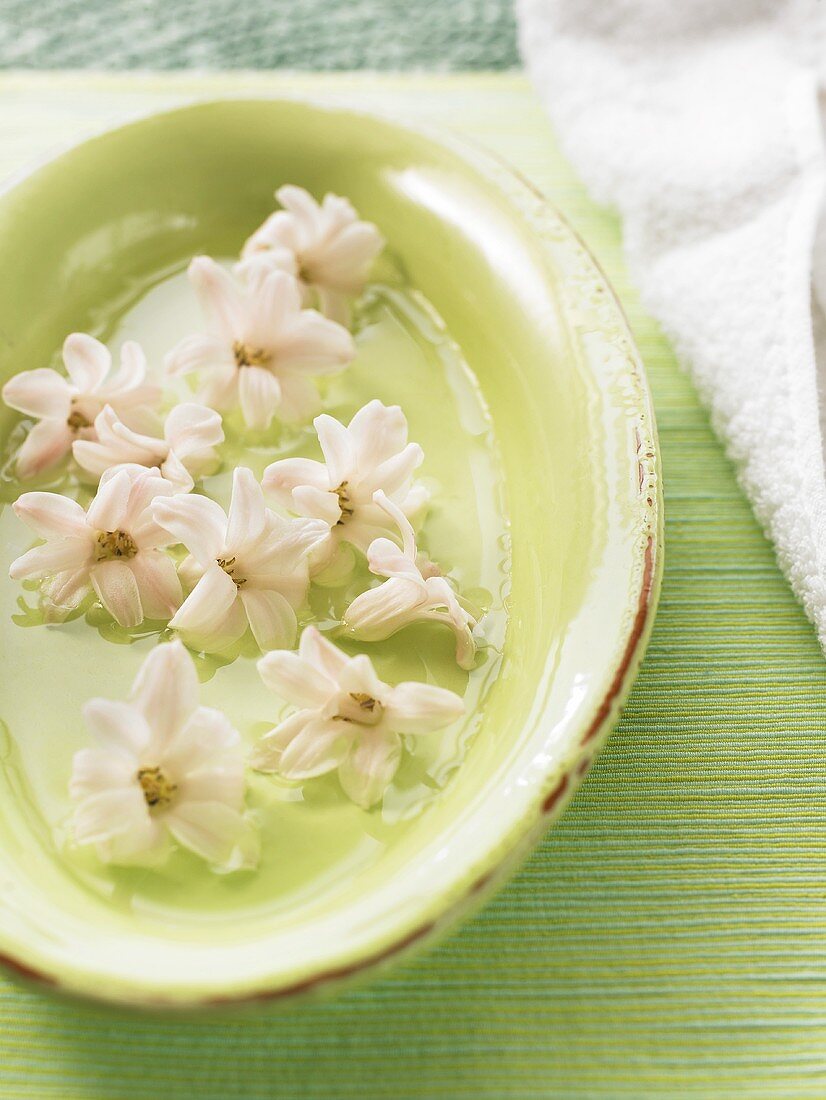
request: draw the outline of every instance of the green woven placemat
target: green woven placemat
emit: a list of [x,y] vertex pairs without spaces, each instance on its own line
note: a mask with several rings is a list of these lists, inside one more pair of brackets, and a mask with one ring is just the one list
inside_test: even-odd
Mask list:
[[0,78],[0,173],[109,118],[189,96],[228,91],[305,91],[383,107],[457,128],[511,160],[563,208],[598,256],[627,308],[655,393],[666,485],[666,572],[659,614],[647,657],[620,724],[571,807],[517,877],[483,912],[434,951],[332,1002],[222,1021],[161,1022],[71,1006],[0,984],[0,1098],[255,1098],[654,1097],[823,1097],[826,1093],[826,834],[824,830],[826,667],[810,627],[791,595],[686,378],[654,323],[641,310],[621,262],[617,221],[593,206],[559,154],[539,106],[521,77],[12,77]]
[[491,70],[517,66],[516,29],[511,0],[275,0],[81,0],[0,0],[0,67],[44,69],[71,68],[112,69],[268,69],[349,70],[364,69]]

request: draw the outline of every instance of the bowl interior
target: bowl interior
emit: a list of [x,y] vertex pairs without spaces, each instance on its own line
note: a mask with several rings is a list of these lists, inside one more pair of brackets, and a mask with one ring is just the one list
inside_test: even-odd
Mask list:
[[[508,628],[503,662],[467,758],[433,805],[367,869],[337,880],[301,913],[181,922],[114,910],[66,876],[19,812],[0,814],[0,952],[75,991],[134,1001],[186,1002],[292,989],[360,968],[443,921],[527,845],[568,791],[612,716],[638,653],[658,568],[658,494],[653,426],[644,380],[618,308],[588,256],[564,224],[525,185],[479,155],[378,118],[282,99],[201,104],[142,120],[78,146],[15,184],[0,200],[0,224],[5,274],[0,285],[0,378],[49,361],[69,330],[97,330],[101,317],[140,280],[202,252],[229,255],[272,208],[274,187],[290,180],[320,196],[329,190],[348,196],[362,215],[378,224],[407,275],[435,307],[478,381],[492,418],[504,471],[512,553]],[[7,433],[18,418],[4,408],[0,428]]]

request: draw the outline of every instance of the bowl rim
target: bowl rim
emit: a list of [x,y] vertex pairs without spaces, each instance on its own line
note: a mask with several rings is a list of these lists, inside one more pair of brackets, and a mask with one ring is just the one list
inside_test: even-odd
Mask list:
[[335,989],[386,967],[393,961],[440,937],[482,904],[513,873],[571,799],[612,728],[635,677],[653,625],[663,573],[663,500],[660,454],[650,386],[623,307],[597,259],[555,203],[501,155],[451,128],[413,121],[402,112],[356,106],[331,92],[313,94],[279,91],[269,95],[259,92],[181,97],[174,105],[127,113],[114,123],[95,128],[32,159],[0,182],[0,201],[37,173],[82,146],[151,120],[231,103],[301,105],[330,114],[337,113],[389,125],[453,154],[471,166],[484,181],[494,186],[519,217],[540,236],[550,218],[602,294],[602,307],[610,316],[634,385],[634,410],[638,415],[638,481],[644,487],[648,505],[635,552],[638,588],[629,604],[625,637],[620,639],[612,678],[588,722],[581,723],[571,741],[579,752],[569,752],[548,771],[546,789],[536,788],[523,807],[519,820],[497,843],[481,851],[470,872],[452,884],[456,895],[448,904],[431,906],[430,913],[405,933],[376,949],[354,949],[351,959],[341,965],[320,967],[298,982],[274,976],[263,988],[216,994],[188,994],[185,998],[165,999],[136,990],[129,997],[58,976],[31,963],[24,948],[13,949],[0,941],[0,965],[12,979],[73,999],[125,1008],[179,1012],[267,1002],[287,1002]]

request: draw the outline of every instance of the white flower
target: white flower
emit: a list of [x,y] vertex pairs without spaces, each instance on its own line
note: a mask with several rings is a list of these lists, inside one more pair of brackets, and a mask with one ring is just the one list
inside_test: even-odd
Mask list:
[[243,286],[211,258],[202,255],[191,262],[188,274],[207,318],[210,332],[185,338],[166,358],[166,369],[173,374],[199,370],[209,377],[199,393],[203,403],[218,409],[229,409],[239,401],[245,421],[250,428],[267,429],[276,411],[282,419],[294,421],[308,419],[319,407],[319,396],[310,376],[338,371],[354,357],[355,347],[350,332],[312,310],[302,309],[301,290],[295,278],[276,270],[251,286]]
[[276,771],[289,779],[306,779],[338,769],[340,782],[347,796],[366,809],[379,801],[399,766],[402,750],[401,734],[422,734],[444,728],[464,713],[463,699],[449,690],[417,682],[405,682],[392,687],[379,680],[367,655],[348,657],[311,626],[302,633],[298,653],[280,651],[267,654],[257,663],[264,685],[301,709],[262,737],[251,758],[252,766],[261,771]]
[[434,565],[417,552],[413,529],[402,511],[380,491],[373,498],[395,521],[402,535],[403,546],[401,552],[395,543],[386,538],[378,538],[370,546],[367,554],[369,569],[376,575],[388,578],[385,582],[361,594],[350,604],[344,615],[344,627],[353,637],[366,641],[384,640],[408,624],[419,621],[445,623],[456,634],[456,661],[464,669],[473,669],[476,647],[473,630],[477,622],[460,604],[452,587]]
[[92,699],[84,707],[84,719],[100,746],[75,753],[69,794],[77,804],[74,815],[74,837],[79,845],[94,845],[103,861],[118,863],[156,864],[169,853],[170,837],[205,860],[227,871],[255,865],[256,841],[244,817],[245,774],[240,737],[222,712],[198,705],[198,680],[192,660],[179,641],[157,646],[146,659],[134,683],[128,702]]
[[112,358],[107,348],[88,334],[74,333],[67,337],[63,346],[63,358],[69,378],[50,368],[38,368],[15,375],[3,386],[2,397],[7,405],[38,420],[29,432],[18,453],[16,463],[18,476],[25,479],[53,466],[69,453],[76,438],[94,438],[93,422],[104,406],[109,404],[121,414],[126,410],[157,404],[161,389],[145,383],[146,359],[140,346],[131,340],[122,345],[120,370],[111,377]]
[[213,471],[218,462],[215,447],[224,440],[221,416],[215,411],[194,403],[181,403],[166,416],[163,439],[145,435],[132,430],[120,420],[111,406],[106,406],[97,416],[94,423],[97,440],[77,440],[73,445],[73,454],[80,467],[97,478],[113,466],[127,463],[159,468],[162,475],[173,484],[178,491],[189,492],[193,487],[195,479]]
[[428,497],[427,489],[413,482],[413,472],[423,461],[423,452],[419,444],[407,442],[408,428],[405,416],[398,406],[387,406],[375,399],[358,411],[346,427],[325,413],[314,420],[325,463],[298,457],[280,460],[265,469],[263,486],[279,504],[297,515],[324,520],[330,532],[325,548],[328,559],[343,541],[365,552],[376,537],[395,532],[395,519],[374,502],[374,493],[380,489],[409,517],[422,508]]
[[191,558],[182,566],[182,574],[196,584],[169,624],[204,649],[221,649],[239,639],[249,626],[261,650],[293,645],[297,626],[295,610],[305,601],[308,585],[307,555],[312,546],[327,532],[323,524],[314,521],[282,519],[265,507],[262,490],[249,468],[235,468],[229,515],[213,500],[197,495],[179,495],[155,502],[154,519],[190,551]]
[[152,519],[151,504],[157,497],[171,495],[174,489],[157,471],[137,466],[126,466],[105,474],[87,512],[76,501],[57,493],[31,492],[22,495],[12,506],[17,515],[45,541],[13,561],[8,574],[13,580],[34,579],[42,581],[41,590],[51,609],[68,614],[93,590],[102,604],[119,624],[130,629],[146,619],[168,620],[180,604],[183,595],[173,560],[161,549],[176,541]]
[[271,270],[282,270],[298,276],[305,290],[315,294],[321,311],[330,318],[344,325],[349,324],[349,300],[363,289],[373,262],[384,246],[384,239],[375,225],[361,220],[348,199],[328,193],[320,205],[305,189],[287,184],[275,193],[284,209],[271,215],[244,245],[236,271],[253,283]]

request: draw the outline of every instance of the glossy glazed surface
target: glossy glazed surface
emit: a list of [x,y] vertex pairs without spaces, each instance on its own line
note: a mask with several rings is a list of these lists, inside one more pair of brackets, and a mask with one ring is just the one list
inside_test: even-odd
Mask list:
[[[10,340],[0,365],[3,375],[49,360],[66,330],[79,327],[101,332],[152,273],[173,268],[195,251],[231,252],[270,207],[272,187],[288,178],[321,193],[328,187],[349,195],[363,214],[380,224],[407,279],[434,305],[479,387],[492,421],[510,518],[512,543],[510,621],[500,675],[485,697],[465,761],[432,804],[405,824],[381,853],[320,885],[312,907],[250,908],[242,921],[207,918],[213,907],[193,906],[191,913],[137,913],[71,881],[25,811],[23,789],[31,777],[9,744],[6,773],[11,795],[2,823],[3,908],[0,912],[0,950],[75,990],[128,1000],[184,1002],[289,990],[355,970],[441,923],[535,836],[544,812],[556,811],[612,715],[639,650],[659,565],[656,461],[650,412],[640,369],[617,308],[587,256],[563,224],[507,172],[380,121],[296,104],[243,102],[199,106],[141,122],[76,149],[7,193],[0,210],[8,269],[23,273],[0,293],[0,325]],[[320,827],[315,847],[335,848],[341,830]],[[483,541],[502,546],[494,526],[480,525]],[[224,916],[233,907],[230,893],[215,911]],[[501,565],[501,554],[484,544],[486,556]],[[40,680],[49,683],[51,661],[44,660]],[[91,177],[101,198],[87,201]],[[53,690],[44,706],[61,706]]]

